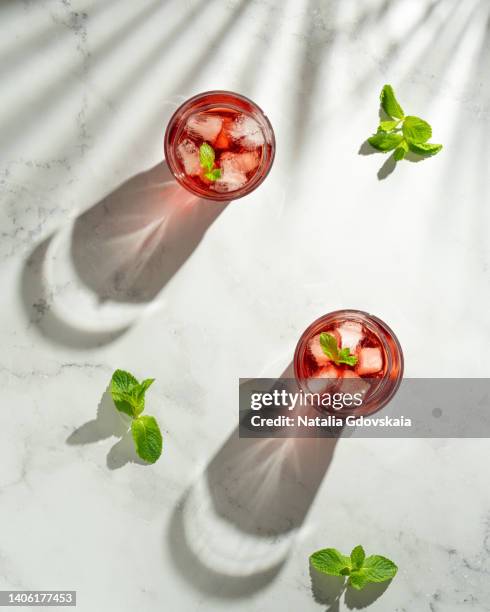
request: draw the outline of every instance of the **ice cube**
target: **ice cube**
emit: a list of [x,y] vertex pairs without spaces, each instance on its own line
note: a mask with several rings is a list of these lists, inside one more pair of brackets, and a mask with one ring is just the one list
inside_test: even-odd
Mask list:
[[221,131],[223,123],[221,117],[204,113],[196,113],[198,114],[191,115],[188,120],[186,125],[187,129],[190,133],[200,137],[205,141],[213,143],[216,138]]
[[222,174],[220,178],[211,186],[217,191],[224,192],[235,191],[244,185],[247,181],[246,173],[250,172],[258,166],[259,162],[259,157],[256,151],[251,152],[237,153],[227,152],[223,153],[220,158],[219,163]]
[[320,343],[320,335],[315,335],[308,343],[308,347],[311,354],[317,365],[321,366],[329,364],[330,360],[324,352]]
[[228,165],[234,169],[244,173],[249,173],[259,166],[259,156],[257,151],[246,151],[242,153],[238,153],[226,152],[221,155],[220,162],[222,166]]
[[316,371],[313,377],[308,382],[308,388],[311,393],[325,393],[336,385],[340,374],[339,370],[331,363],[329,365],[322,367]]
[[262,130],[257,122],[251,117],[244,115],[239,115],[234,121],[230,128],[230,134],[233,140],[239,141],[239,144],[243,147],[250,150],[256,149],[264,144],[264,136]]
[[237,167],[233,160],[226,160],[226,159],[220,162],[221,173],[221,177],[212,184],[210,187],[219,192],[231,192],[236,190],[243,186],[247,181],[247,177],[245,173]]
[[[352,395],[360,393],[363,399],[367,393],[371,386],[369,381],[363,379],[357,374],[351,370],[345,370],[343,374],[343,380],[339,386],[339,392],[344,393],[348,393]],[[352,406],[348,408],[360,408],[360,406]]]
[[342,377],[348,379],[360,379],[360,376],[357,374],[352,370],[346,370],[348,369],[344,370],[343,375]]
[[323,367],[316,372],[315,377],[318,378],[325,378],[336,379],[340,377],[340,373],[339,369],[332,364]]
[[357,374],[363,376],[380,372],[383,367],[383,358],[381,350],[379,347],[366,347],[360,349],[358,353],[358,361],[356,369]]
[[[311,339],[308,343],[308,347],[317,365],[321,366],[331,364],[331,360],[329,358],[324,352],[322,347],[320,343],[320,333]],[[328,331],[332,335],[336,338],[338,343],[340,339],[336,332]]]
[[199,151],[196,145],[190,139],[184,139],[177,147],[177,154],[183,164],[186,175],[192,176],[199,175],[201,171],[199,156]]
[[363,331],[361,323],[353,321],[346,321],[336,328],[338,333],[339,333],[341,341],[341,348],[349,348],[353,352],[356,348],[363,336]]

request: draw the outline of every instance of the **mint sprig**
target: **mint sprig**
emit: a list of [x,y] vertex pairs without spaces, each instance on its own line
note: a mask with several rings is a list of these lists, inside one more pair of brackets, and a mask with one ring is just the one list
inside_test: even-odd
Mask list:
[[381,131],[368,139],[369,143],[377,150],[383,152],[387,152],[392,150],[400,146],[404,139],[402,135],[397,133],[388,133]]
[[442,145],[427,142],[432,136],[432,129],[429,123],[418,117],[410,115],[406,116],[396,97],[392,86],[387,84],[383,87],[380,96],[381,107],[388,118],[380,122],[377,132],[368,139],[369,144],[377,150],[384,153],[394,151],[393,157],[397,161],[401,161],[409,151],[421,156],[427,157],[435,155],[442,149]]
[[357,356],[351,354],[349,348],[340,348],[335,337],[327,332],[322,332],[319,339],[321,347],[325,355],[337,365],[342,364],[346,364],[352,366],[356,365],[358,360]]
[[209,180],[214,182],[221,177],[221,169],[217,168],[214,168],[215,156],[215,152],[212,146],[205,142],[200,145],[199,151],[199,157],[201,168],[205,171],[204,176]]
[[145,393],[156,379],[150,378],[139,382],[131,373],[119,369],[114,372],[111,381],[111,394],[117,410],[131,417],[131,429],[136,451],[143,460],[149,463],[153,463],[160,457],[162,450],[162,437],[156,418],[147,415],[141,416],[145,406]]
[[354,548],[349,556],[344,555],[334,548],[328,548],[320,550],[310,555],[310,563],[317,570],[322,573],[335,576],[348,576],[348,584],[354,588],[360,590],[369,583],[380,583],[391,579],[396,575],[398,568],[394,562],[380,555],[373,555],[366,557],[363,547],[359,545]]

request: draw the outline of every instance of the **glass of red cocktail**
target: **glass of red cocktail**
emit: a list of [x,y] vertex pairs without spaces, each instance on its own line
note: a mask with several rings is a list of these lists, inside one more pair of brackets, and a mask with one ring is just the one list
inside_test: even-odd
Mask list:
[[[393,331],[383,321],[372,315],[358,310],[339,310],[323,316],[312,323],[303,333],[296,347],[294,358],[295,376],[300,386],[305,392],[328,393],[357,392],[362,395],[362,404],[356,407],[343,408],[338,416],[347,415],[367,415],[377,411],[387,404],[397,391],[403,376],[403,355],[401,347]],[[329,411],[322,403],[322,410]]]
[[165,133],[165,158],[172,173],[182,186],[199,197],[221,201],[236,199],[253,191],[266,177],[272,165],[275,153],[275,139],[271,124],[260,108],[246,97],[227,91],[211,91],[194,96],[179,107],[170,120]]

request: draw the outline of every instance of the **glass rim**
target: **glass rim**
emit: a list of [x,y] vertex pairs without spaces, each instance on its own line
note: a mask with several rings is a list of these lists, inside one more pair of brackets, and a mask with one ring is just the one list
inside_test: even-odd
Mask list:
[[[342,415],[338,414],[340,418],[351,415],[372,414],[382,409],[393,397],[397,391],[403,378],[404,368],[404,355],[399,341],[393,330],[380,318],[365,311],[354,309],[341,309],[324,314],[316,319],[303,331],[296,345],[293,361],[295,379],[301,388],[305,388],[304,381],[308,379],[300,375],[302,359],[307,341],[315,328],[327,321],[334,321],[340,319],[358,320],[368,327],[377,337],[387,357],[387,374],[381,378],[380,383],[366,402],[366,406],[374,405],[375,409],[366,409],[366,411],[344,411]],[[391,377],[389,373],[397,361],[398,368],[396,379]],[[384,334],[393,341],[394,349],[390,346]],[[384,396],[387,388],[389,392]],[[380,335],[379,330],[384,332]]]
[[[164,137],[164,147],[165,161],[176,181],[184,188],[198,197],[213,201],[226,202],[241,198],[255,190],[267,177],[272,167],[275,157],[276,143],[274,130],[268,117],[259,105],[244,95],[228,90],[210,90],[193,95],[179,105],[170,118],[167,124]],[[266,156],[250,181],[235,191],[229,192],[211,192],[205,188],[201,189],[184,177],[178,176],[175,170],[175,156],[169,142],[171,128],[180,117],[198,101],[209,96],[229,96],[245,103],[252,107],[253,112],[264,122],[265,126],[260,126],[267,128],[266,143],[270,148]],[[232,104],[226,102],[222,105],[234,108]]]

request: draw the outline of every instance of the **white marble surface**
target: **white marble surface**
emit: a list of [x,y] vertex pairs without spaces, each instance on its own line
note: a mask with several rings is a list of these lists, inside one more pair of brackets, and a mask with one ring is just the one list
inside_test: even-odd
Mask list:
[[[307,556],[325,545],[349,551],[356,543],[398,561],[400,573],[384,594],[370,592],[370,609],[379,612],[490,611],[490,499],[487,440],[341,440],[334,449],[329,441],[237,442],[237,377],[281,374],[288,366],[299,334],[316,316],[341,307],[361,308],[379,315],[395,329],[404,347],[407,376],[489,376],[489,248],[490,6],[486,0],[214,0],[204,1],[98,0],[4,0],[0,7],[0,141],[1,243],[0,383],[2,390],[2,443],[0,447],[0,588],[76,589],[81,612],[348,610],[369,603],[342,596],[336,603],[321,602],[324,590],[335,596],[335,585],[311,585]],[[162,165],[162,135],[175,105],[196,92],[215,88],[236,90],[253,98],[266,110],[275,128],[278,146],[275,166],[265,183],[252,195],[225,207],[187,205]],[[393,83],[404,106],[434,124],[434,141],[446,145],[440,156],[419,164],[404,162],[383,181],[376,177],[384,157],[357,155],[362,142],[376,126],[377,96],[384,82]],[[136,464],[104,393],[112,371],[118,366],[157,380],[147,400],[164,428],[164,454],[154,467]]]

